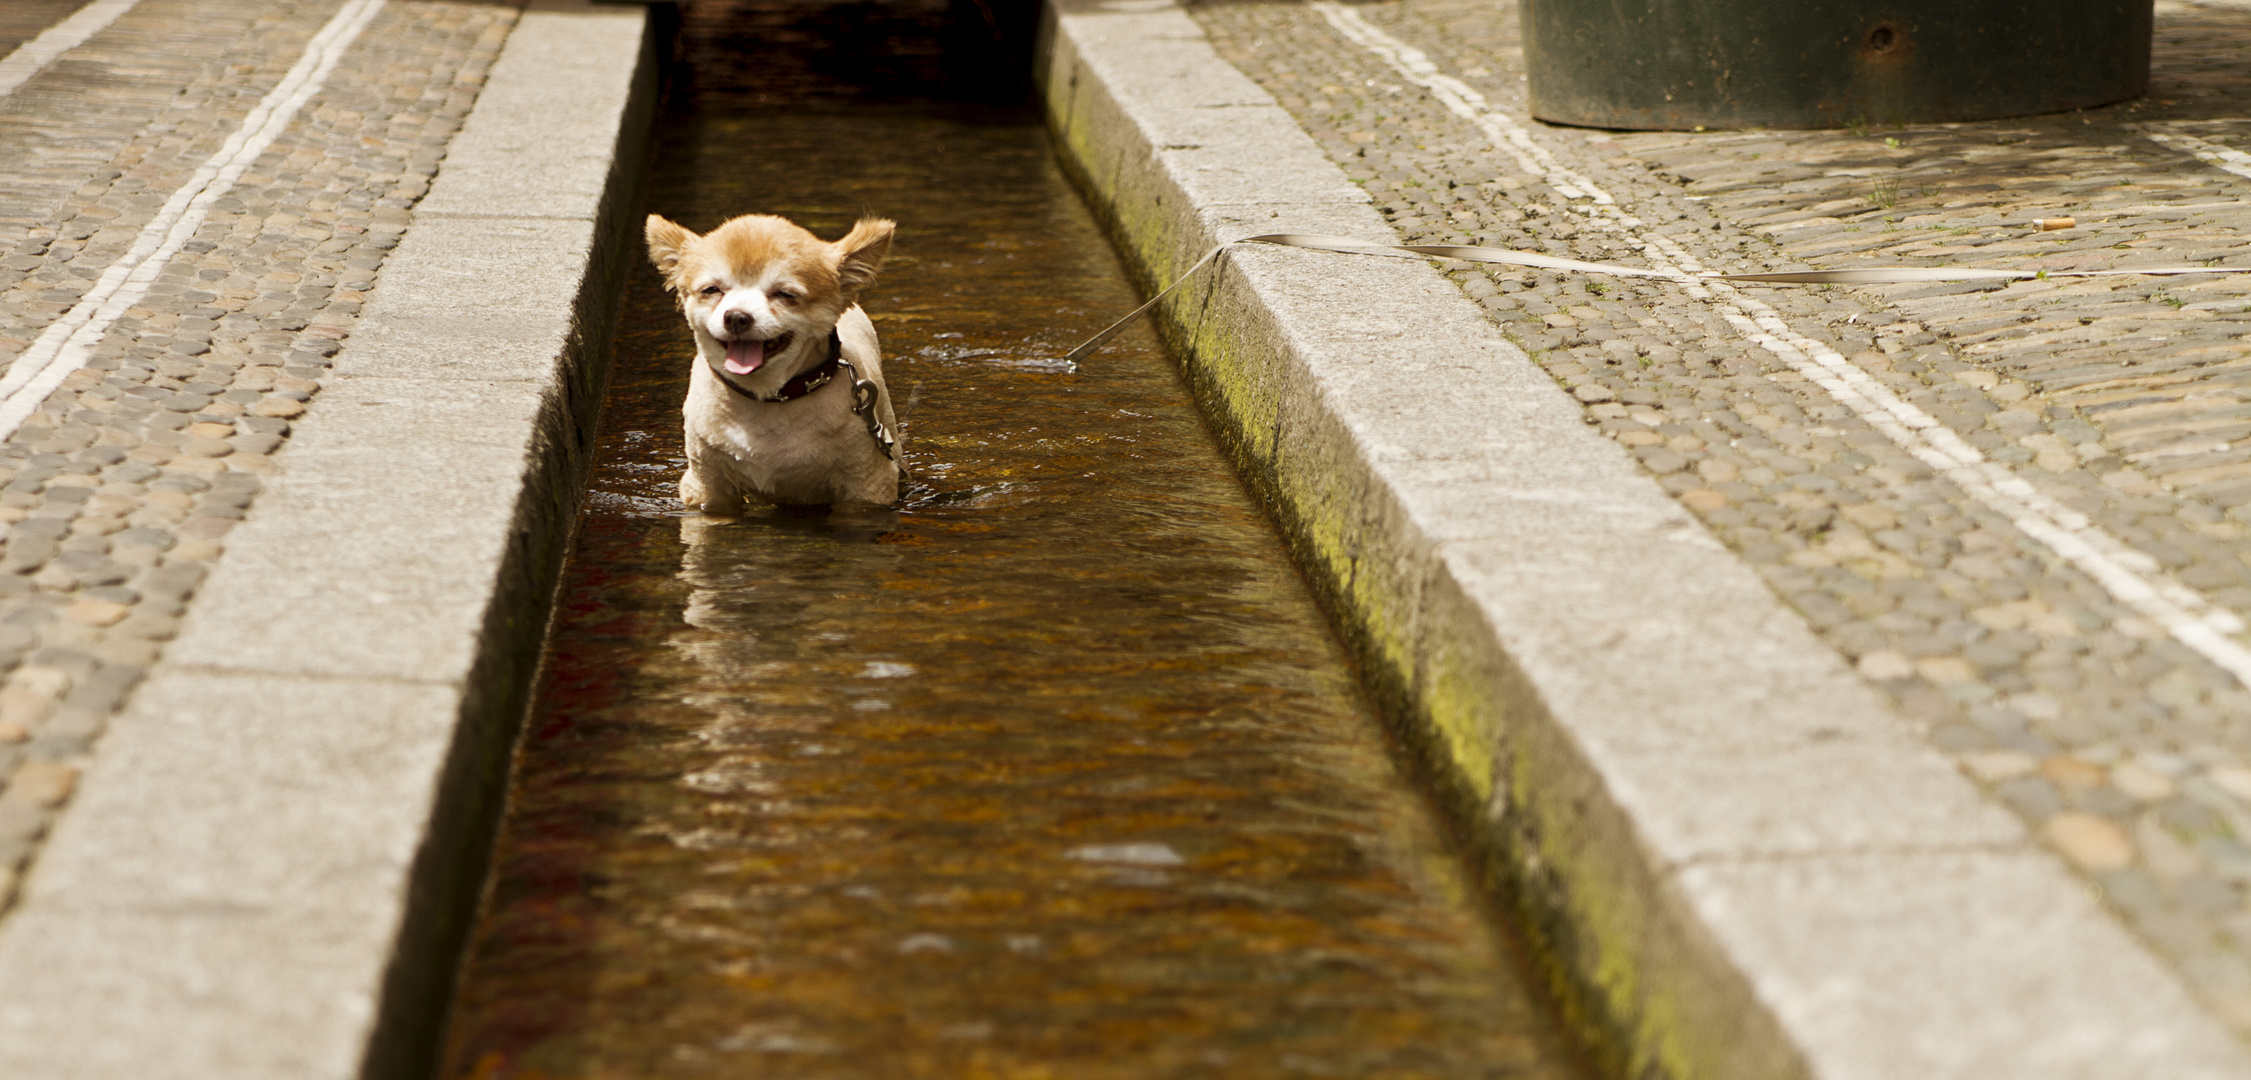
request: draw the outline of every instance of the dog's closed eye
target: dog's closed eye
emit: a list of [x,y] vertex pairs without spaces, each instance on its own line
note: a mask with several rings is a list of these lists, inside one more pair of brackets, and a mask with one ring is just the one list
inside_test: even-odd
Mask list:
[[720,285],[715,283],[706,285],[699,290],[699,294],[706,297],[717,297],[723,295],[726,290]]

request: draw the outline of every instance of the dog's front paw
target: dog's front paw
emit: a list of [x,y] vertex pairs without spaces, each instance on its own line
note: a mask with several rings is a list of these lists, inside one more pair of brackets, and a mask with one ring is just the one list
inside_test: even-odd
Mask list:
[[700,511],[709,509],[706,486],[692,467],[682,475],[679,486],[680,499],[686,508]]

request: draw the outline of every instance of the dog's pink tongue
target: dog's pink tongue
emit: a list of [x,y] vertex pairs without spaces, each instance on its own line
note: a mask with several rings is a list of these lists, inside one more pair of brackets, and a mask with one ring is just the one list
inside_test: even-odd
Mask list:
[[764,342],[753,340],[739,340],[728,343],[724,363],[726,370],[736,375],[748,375],[756,371],[764,362]]

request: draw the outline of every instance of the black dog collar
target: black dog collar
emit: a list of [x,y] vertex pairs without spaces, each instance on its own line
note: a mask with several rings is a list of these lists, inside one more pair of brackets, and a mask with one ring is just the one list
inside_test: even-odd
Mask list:
[[754,400],[770,403],[781,403],[804,397],[821,388],[834,379],[840,370],[841,342],[838,332],[833,328],[829,338],[828,355],[824,362],[789,379],[772,395],[762,395],[742,387],[729,379],[720,380],[731,390]]

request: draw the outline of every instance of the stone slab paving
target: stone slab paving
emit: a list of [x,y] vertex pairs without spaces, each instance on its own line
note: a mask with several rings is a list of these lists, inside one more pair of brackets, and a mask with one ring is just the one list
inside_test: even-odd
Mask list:
[[[2123,544],[2141,580],[2186,587],[2216,633],[2201,651],[2006,514],[1924,460],[1768,345],[1707,296],[1677,285],[1499,269],[1455,269],[1460,288],[1585,406],[1585,421],[1620,442],[1967,774],[2017,813],[2240,1035],[2251,1023],[2251,690],[2213,657],[2246,641],[2230,614],[2251,613],[2251,324],[2251,275],[2053,280],[2008,284],[1742,290],[1797,336],[1796,356],[1826,350],[2030,487]],[[1515,5],[1478,0],[1406,0],[1353,6],[1356,18],[1423,56],[1385,55],[1313,5],[1206,3],[1191,8],[1219,52],[1272,93],[1411,242],[1489,244],[1641,266],[1661,248],[1723,272],[1907,264],[2053,269],[2221,263],[2251,268],[2251,158],[2226,152],[2251,145],[2251,11],[2238,4],[2160,2],[2152,95],[2118,107],[2029,120],[1816,132],[1623,133],[1540,126],[1524,115]],[[1416,60],[1469,88],[1525,135],[1504,145],[1417,81]],[[2027,223],[2065,215],[2079,227],[2043,233]],[[1596,205],[1574,175],[1616,198],[1615,211]]]
[[[0,792],[0,906],[5,906],[110,718],[176,632],[181,616],[329,369],[517,16],[515,6],[478,3],[392,2],[375,14],[316,95],[209,215],[142,301],[126,311],[80,368],[0,445]],[[147,0],[0,101],[0,347],[0,362],[10,363],[77,302],[291,67],[342,0]],[[26,39],[41,29],[31,11],[59,20],[77,4],[10,6],[0,31]]]
[[126,54],[117,34],[162,47],[176,18],[182,49],[228,17],[240,17],[157,111],[50,214],[27,223],[0,308],[12,361],[0,375],[1,550],[8,675],[0,709],[13,724],[0,818],[10,824],[14,900],[0,919],[0,1075],[32,1077],[411,1077],[428,1075],[552,589],[569,531],[619,297],[641,152],[655,98],[656,23],[643,6],[547,0],[518,4],[343,0],[282,4],[146,0],[85,46]]

